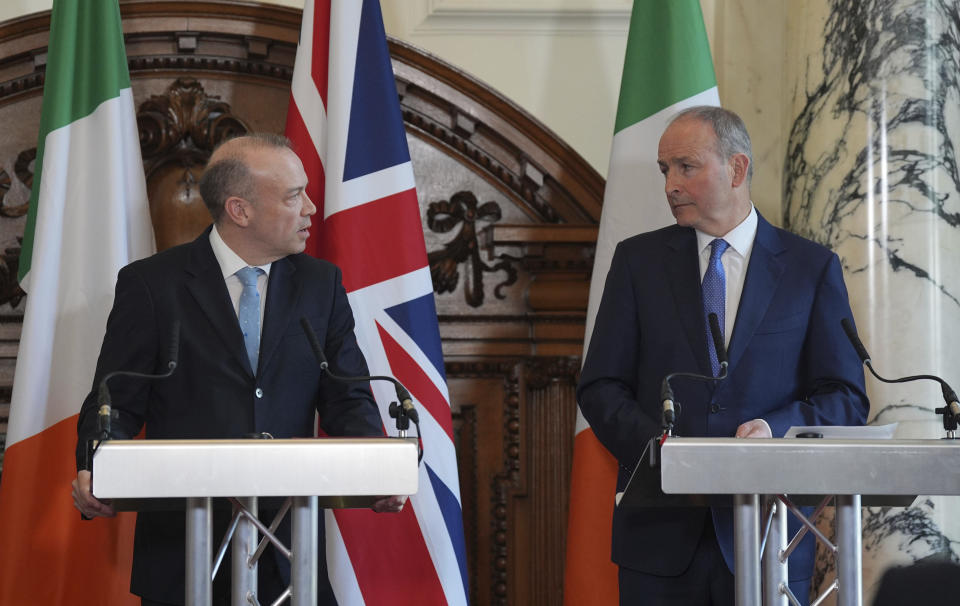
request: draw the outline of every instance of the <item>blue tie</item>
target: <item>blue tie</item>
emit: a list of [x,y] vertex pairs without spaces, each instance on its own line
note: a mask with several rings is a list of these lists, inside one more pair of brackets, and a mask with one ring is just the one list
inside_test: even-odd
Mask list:
[[261,268],[246,267],[239,270],[235,274],[239,279],[243,287],[239,300],[238,313],[239,324],[243,334],[245,346],[252,371],[256,373],[258,364],[260,337],[260,297],[257,286],[258,276],[264,272]]
[[729,245],[725,240],[717,238],[711,242],[711,253],[707,268],[702,283],[702,293],[707,344],[713,376],[717,376],[719,372],[719,364],[708,320],[709,314],[716,313],[719,323],[721,335],[725,335],[725,274],[721,259],[722,255]]

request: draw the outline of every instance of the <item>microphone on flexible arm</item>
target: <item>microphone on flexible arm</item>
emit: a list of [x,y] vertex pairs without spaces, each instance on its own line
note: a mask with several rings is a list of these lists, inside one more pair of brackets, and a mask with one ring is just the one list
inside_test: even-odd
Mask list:
[[678,378],[686,378],[704,381],[721,381],[727,377],[728,361],[724,340],[717,313],[709,313],[708,322],[719,366],[719,373],[716,377],[694,373],[679,372],[667,374],[664,378],[661,385],[662,416],[663,438],[673,435],[672,431],[680,412],[680,403],[675,401],[675,397],[670,384],[671,379]]
[[[377,380],[387,381],[393,384],[399,405],[395,402],[391,403],[388,410],[391,417],[395,419],[399,438],[405,438],[411,420],[416,425],[418,438],[420,436],[419,415],[413,404],[409,391],[395,378],[387,376],[340,376],[331,372],[328,362],[311,324],[306,317],[300,317],[300,323],[316,358],[321,371],[331,378],[341,383],[366,382]],[[418,440],[419,455],[418,460],[422,459],[423,452]]]
[[842,318],[841,325],[848,339],[854,348],[862,362],[870,371],[872,375],[882,382],[891,384],[910,382],[918,380],[930,380],[939,382],[945,407],[935,409],[934,413],[942,415],[944,428],[947,432],[947,439],[955,439],[955,432],[960,421],[960,403],[954,390],[941,378],[934,375],[925,374],[903,377],[895,379],[888,379],[880,376],[873,367],[870,356],[857,334],[849,318]]
[[159,374],[144,373],[120,370],[111,372],[104,376],[98,387],[98,422],[99,442],[109,440],[112,436],[112,420],[117,418],[117,411],[112,410],[112,401],[107,382],[114,377],[125,376],[149,380],[166,378],[172,375],[178,364],[180,333],[180,319],[174,319],[171,324],[167,349],[167,371]]

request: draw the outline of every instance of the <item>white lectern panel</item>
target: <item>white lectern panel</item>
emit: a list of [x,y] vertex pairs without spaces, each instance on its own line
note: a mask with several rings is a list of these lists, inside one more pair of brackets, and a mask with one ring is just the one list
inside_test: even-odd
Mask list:
[[100,499],[118,498],[125,499],[195,497],[412,495],[418,491],[417,445],[413,441],[389,438],[323,438],[319,439],[273,440],[118,440],[102,444],[94,456],[93,493]]

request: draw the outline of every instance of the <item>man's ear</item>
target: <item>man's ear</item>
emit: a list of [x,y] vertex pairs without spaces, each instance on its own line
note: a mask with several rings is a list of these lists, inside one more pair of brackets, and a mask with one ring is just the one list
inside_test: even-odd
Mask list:
[[750,159],[746,154],[740,153],[734,153],[730,160],[730,163],[733,171],[732,186],[736,189],[746,182],[750,163]]
[[237,226],[244,227],[248,225],[250,219],[249,212],[250,203],[246,200],[237,196],[231,196],[226,199],[224,203],[224,217]]

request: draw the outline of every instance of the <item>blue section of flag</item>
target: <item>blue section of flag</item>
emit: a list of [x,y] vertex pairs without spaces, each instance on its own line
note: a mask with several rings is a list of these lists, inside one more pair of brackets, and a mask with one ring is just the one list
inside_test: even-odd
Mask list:
[[358,43],[352,102],[344,169],[344,181],[349,180],[403,163],[410,160],[386,39],[378,0],[363,0]]
[[457,558],[464,589],[464,596],[469,596],[465,550],[465,541],[463,531],[461,507],[459,502],[455,496],[433,471],[430,466],[423,463],[430,480]]
[[386,313],[415,341],[446,383],[441,343],[433,294],[429,294],[385,309]]

